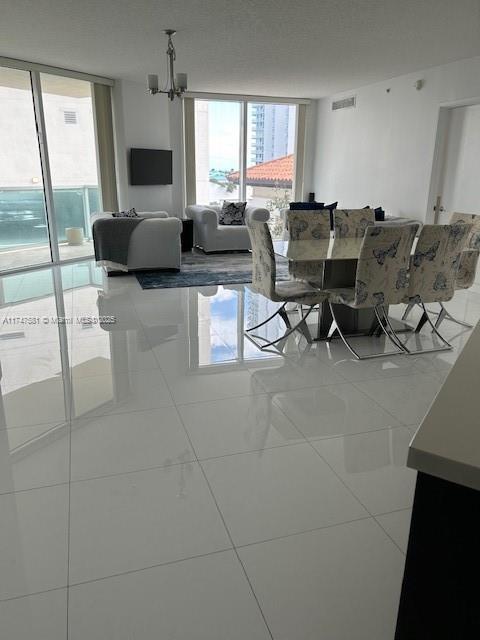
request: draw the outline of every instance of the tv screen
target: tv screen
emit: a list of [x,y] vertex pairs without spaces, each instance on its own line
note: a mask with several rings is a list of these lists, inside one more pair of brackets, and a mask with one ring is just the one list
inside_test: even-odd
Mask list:
[[163,150],[132,148],[130,151],[130,185],[167,185],[172,184],[172,152],[169,150]]

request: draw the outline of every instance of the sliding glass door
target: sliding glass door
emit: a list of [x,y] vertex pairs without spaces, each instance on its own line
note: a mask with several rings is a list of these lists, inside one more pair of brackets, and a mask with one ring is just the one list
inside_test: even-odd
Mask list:
[[0,67],[0,271],[10,270],[93,255],[90,214],[101,209],[97,162],[97,150],[91,82],[48,73]]
[[251,205],[268,208],[271,214],[270,227],[273,235],[278,238],[283,231],[279,211],[293,199],[296,169],[296,161],[298,104],[282,103],[194,99],[195,178],[195,202],[199,204],[220,204],[225,200],[247,201]]
[[53,199],[56,231],[60,260],[93,255],[91,239],[91,213],[99,210],[99,194],[94,121],[91,83],[82,80],[42,73],[40,77],[42,98]]
[[0,271],[8,270],[50,262],[51,258],[40,155],[37,137],[30,72],[0,67]]

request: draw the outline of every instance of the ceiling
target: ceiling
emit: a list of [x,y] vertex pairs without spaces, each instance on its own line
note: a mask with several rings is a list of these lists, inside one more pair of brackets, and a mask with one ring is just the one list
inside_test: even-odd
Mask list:
[[162,30],[168,27],[176,28],[177,70],[189,73],[189,90],[282,96],[319,97],[451,61],[480,55],[480,0],[260,0],[34,0],[2,0],[0,27],[0,55],[48,64],[114,78],[122,78],[144,82],[147,73],[164,74],[164,54],[166,43]]

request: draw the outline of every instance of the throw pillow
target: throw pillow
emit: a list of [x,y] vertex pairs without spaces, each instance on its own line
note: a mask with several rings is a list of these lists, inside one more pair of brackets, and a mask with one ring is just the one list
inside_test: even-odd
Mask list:
[[138,215],[134,207],[129,210],[127,211],[114,212],[112,213],[112,217],[121,218],[131,218],[138,217]]
[[289,205],[290,210],[321,210],[325,208],[324,203],[320,202],[290,202]]
[[239,226],[245,224],[245,216],[246,202],[234,202],[224,201],[222,208],[219,214],[219,225],[234,225]]

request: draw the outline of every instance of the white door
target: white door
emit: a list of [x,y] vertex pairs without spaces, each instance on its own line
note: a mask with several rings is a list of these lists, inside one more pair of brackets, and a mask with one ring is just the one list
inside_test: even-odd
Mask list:
[[438,223],[447,223],[452,212],[456,211],[480,215],[480,172],[479,168],[480,136],[480,104],[471,106],[451,108],[450,113],[450,120],[445,155],[443,174],[439,192],[443,209],[438,218]]
[[[444,163],[437,201],[439,209],[436,219],[438,223],[444,224],[448,223],[452,212],[460,212],[476,214],[480,215],[480,164],[479,160],[480,146],[480,104],[450,109],[448,130],[445,149]],[[476,288],[480,287],[480,272],[477,270]]]

